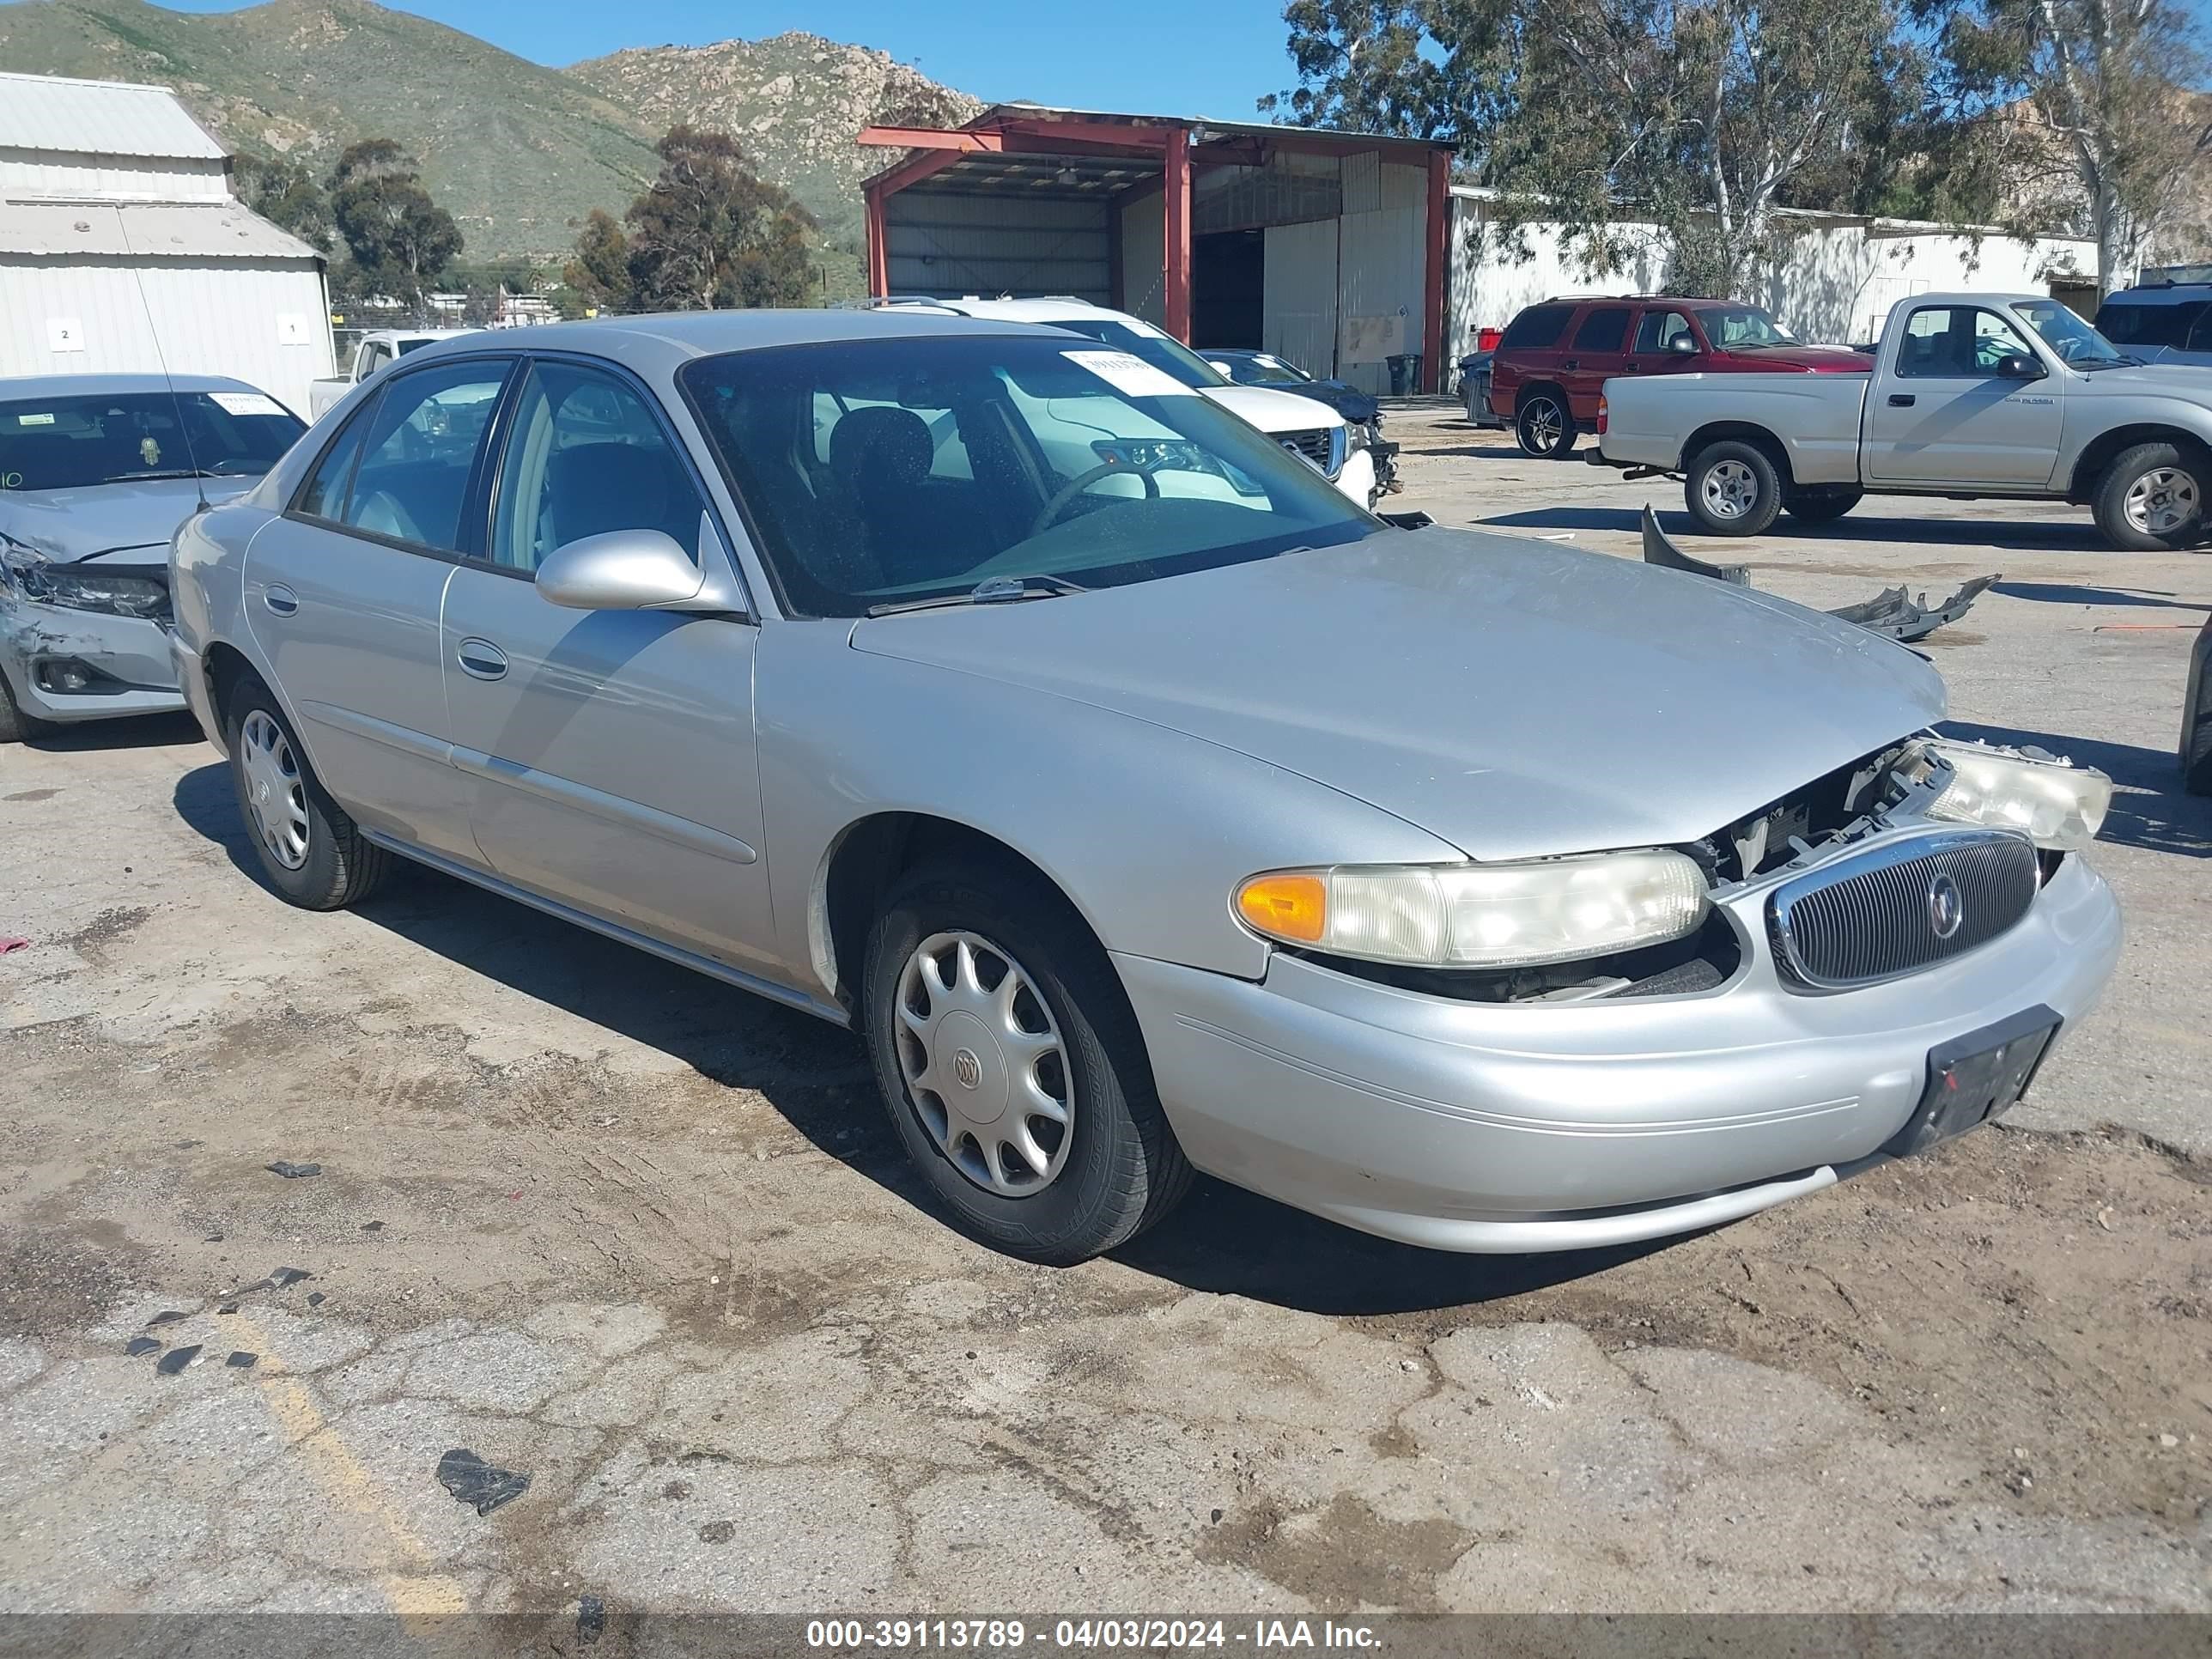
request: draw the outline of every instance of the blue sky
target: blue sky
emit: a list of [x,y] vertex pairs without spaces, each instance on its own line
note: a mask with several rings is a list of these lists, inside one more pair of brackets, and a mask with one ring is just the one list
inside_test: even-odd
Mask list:
[[[882,49],[940,82],[990,100],[1024,98],[1073,106],[1253,118],[1255,99],[1292,84],[1280,0],[1185,0],[1182,5],[1065,5],[1031,0],[763,0],[739,9],[704,0],[627,0],[620,5],[573,6],[539,0],[416,0],[400,8],[469,32],[520,56],[557,66],[627,46],[705,43],[737,35],[752,39],[796,29]],[[235,0],[161,0],[176,10],[236,9]]]

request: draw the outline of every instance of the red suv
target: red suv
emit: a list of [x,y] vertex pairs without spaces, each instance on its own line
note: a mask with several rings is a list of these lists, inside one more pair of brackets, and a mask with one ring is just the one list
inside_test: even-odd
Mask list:
[[1533,455],[1559,459],[1571,453],[1580,432],[1595,431],[1602,386],[1610,378],[1638,374],[1766,371],[1868,372],[1873,359],[1850,348],[1804,345],[1761,308],[1735,302],[1662,296],[1552,299],[1523,309],[1507,327],[1497,348],[1491,371],[1490,408],[1514,428],[1522,449]]

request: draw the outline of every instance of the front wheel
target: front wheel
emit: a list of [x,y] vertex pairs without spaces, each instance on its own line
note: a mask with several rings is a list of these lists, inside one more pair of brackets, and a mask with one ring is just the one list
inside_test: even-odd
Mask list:
[[52,728],[48,723],[23,714],[4,675],[0,675],[0,744],[26,742],[50,734]]
[[1515,433],[1523,452],[1540,459],[1564,459],[1572,452],[1578,436],[1571,414],[1563,396],[1546,388],[1525,395],[1517,401]]
[[233,775],[240,814],[269,882],[286,901],[306,909],[339,909],[367,896],[383,879],[392,855],[362,838],[356,823],[317,781],[272,694],[258,682],[249,681],[235,691],[228,713],[228,732]]
[[2135,446],[2119,455],[2108,468],[2095,493],[2092,508],[2100,530],[2114,546],[2130,550],[2179,550],[2193,546],[2203,539],[2205,526],[2202,457],[2185,455],[2179,447],[2163,441]]
[[1782,507],[1782,488],[1777,467],[1763,449],[1741,440],[1723,440],[1709,445],[1693,458],[1686,471],[1685,491],[1687,511],[1706,529],[1719,535],[1741,536],[1760,534],[1771,527]]
[[1795,521],[1809,526],[1833,522],[1847,514],[1863,500],[1863,492],[1856,489],[1821,493],[1802,492],[1790,496],[1785,503],[1785,509]]
[[1134,1014],[1104,952],[1072,908],[1041,880],[1009,866],[952,861],[917,869],[896,885],[870,938],[863,991],[867,1040],[880,1090],[899,1136],[927,1185],[964,1230],[1004,1252],[1042,1265],[1070,1266],[1112,1249],[1164,1214],[1186,1190],[1191,1174],[1159,1105]]

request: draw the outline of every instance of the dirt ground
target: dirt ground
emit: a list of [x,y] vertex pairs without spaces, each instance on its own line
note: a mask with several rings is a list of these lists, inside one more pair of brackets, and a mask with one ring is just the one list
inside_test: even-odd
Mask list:
[[[1457,1258],[1385,1244],[1211,1182],[1170,1222],[1109,1260],[1061,1273],[1020,1267],[967,1243],[924,1207],[848,1036],[427,872],[408,873],[356,914],[289,910],[254,880],[223,771],[187,724],[158,721],[0,752],[0,931],[32,940],[0,969],[0,1611],[529,1612],[569,1621],[586,1606],[660,1612],[2148,1610],[2212,1612],[2212,805],[2177,794],[2170,754],[2189,635],[2212,602],[2212,559],[2113,555],[2069,511],[1872,501],[1839,527],[1692,550],[1752,560],[1758,585],[1823,605],[2002,568],[2008,580],[1932,650],[1963,729],[2032,734],[2112,771],[2124,790],[2100,861],[2123,896],[2131,938],[2106,1006],[2071,1033],[2009,1123],[1720,1231],[1668,1245],[1555,1258]],[[1440,409],[1396,416],[1412,485],[1397,504],[1628,554],[1647,486],[1518,453]],[[434,1478],[458,1447],[531,1478],[522,1495],[480,1516]]]

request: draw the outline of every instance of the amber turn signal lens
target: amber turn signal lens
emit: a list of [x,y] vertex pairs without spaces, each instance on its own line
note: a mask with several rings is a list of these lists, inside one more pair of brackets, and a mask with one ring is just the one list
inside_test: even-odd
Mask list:
[[1327,911],[1327,887],[1322,877],[1308,874],[1284,874],[1261,877],[1245,884],[1237,895],[1237,907],[1244,920],[1259,931],[1268,935],[1312,943],[1324,937]]

